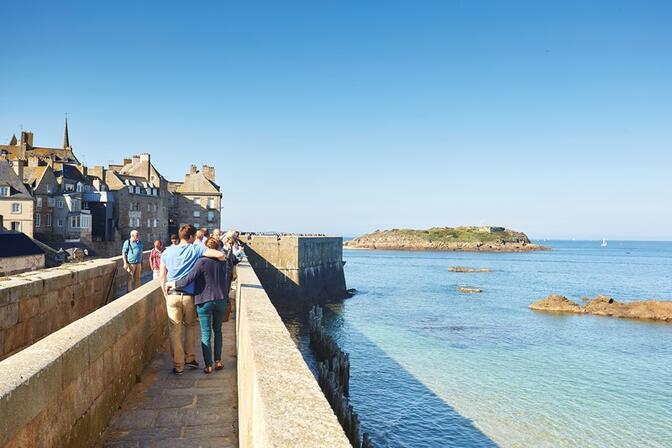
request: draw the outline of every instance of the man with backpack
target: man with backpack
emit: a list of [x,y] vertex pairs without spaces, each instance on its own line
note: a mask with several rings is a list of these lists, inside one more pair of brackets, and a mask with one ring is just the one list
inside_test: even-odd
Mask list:
[[125,241],[122,247],[122,256],[124,269],[128,274],[127,287],[128,293],[141,285],[142,259],[143,246],[137,230],[132,230],[129,239]]

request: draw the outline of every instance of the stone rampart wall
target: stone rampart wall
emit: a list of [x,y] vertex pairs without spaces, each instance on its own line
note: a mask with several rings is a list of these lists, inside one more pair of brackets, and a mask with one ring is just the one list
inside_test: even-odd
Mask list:
[[239,425],[239,444],[240,448],[261,447],[267,448],[304,447],[315,447],[345,448],[351,446],[322,392],[252,268],[246,263],[240,263],[237,269],[237,350]]
[[164,297],[157,283],[151,282],[72,323],[0,362],[0,447],[78,447],[91,446],[102,432],[146,365],[167,339],[167,317]]
[[[123,269],[123,260],[119,256],[108,259],[100,259],[64,265],[55,268],[40,270],[8,277],[0,282],[0,361],[59,329],[99,308],[116,297],[119,291],[125,291],[127,274]],[[144,269],[149,269],[148,260],[149,250],[143,254]]]
[[346,292],[346,288],[342,257],[342,237],[319,237],[286,235],[279,238],[275,236],[244,235],[241,239],[246,245],[245,251],[251,264],[264,287],[274,302],[319,302],[342,298]]

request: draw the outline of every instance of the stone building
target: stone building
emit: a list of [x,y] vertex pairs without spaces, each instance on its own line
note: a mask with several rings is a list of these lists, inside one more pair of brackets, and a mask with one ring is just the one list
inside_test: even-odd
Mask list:
[[9,144],[5,145],[0,145],[0,155],[5,155],[7,159],[16,160],[26,160],[31,157],[42,159],[51,159],[56,162],[65,163],[80,164],[75,156],[69,141],[67,119],[66,119],[64,131],[64,139],[62,148],[43,147],[33,146],[34,137],[32,132],[22,130],[19,141],[14,135],[10,140]]
[[45,264],[45,252],[30,238],[23,233],[15,232],[2,232],[0,229],[0,246],[2,250],[0,253],[0,275],[10,275],[44,268]]
[[149,154],[144,153],[125,160],[122,165],[110,165],[105,173],[105,182],[111,191],[115,193],[114,206],[114,215],[117,220],[116,225],[121,234],[122,240],[128,238],[131,230],[137,229],[140,233],[141,238],[149,248],[150,241],[158,239],[165,241],[168,236],[168,183],[153,165]]
[[215,182],[215,168],[204,164],[200,171],[192,164],[183,182],[170,182],[168,188],[172,195],[170,203],[170,233],[175,233],[179,226],[189,223],[198,228],[205,227],[211,231],[221,226],[221,203],[222,195],[219,187]]
[[33,224],[34,214],[34,199],[28,189],[23,182],[23,165],[21,161],[16,161],[0,160],[0,216],[2,216],[3,226],[6,230],[12,230],[18,232],[22,232],[31,237],[34,235],[34,228]]
[[23,182],[30,190],[35,199],[34,226],[34,230],[35,238],[43,240],[47,239],[51,236],[53,229],[53,214],[55,203],[54,195],[57,189],[57,183],[53,168],[35,157],[28,158],[28,166],[24,167],[23,172]]

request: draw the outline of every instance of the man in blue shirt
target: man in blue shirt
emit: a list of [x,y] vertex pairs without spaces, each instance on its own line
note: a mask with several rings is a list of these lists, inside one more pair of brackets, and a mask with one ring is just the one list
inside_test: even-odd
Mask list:
[[137,230],[132,230],[130,234],[130,238],[123,243],[122,250],[122,255],[124,270],[128,273],[127,290],[129,292],[141,285],[142,258],[143,246]]
[[[180,290],[171,289],[167,292],[166,281],[175,281],[187,276],[199,258],[203,256],[224,260],[224,253],[216,250],[209,249],[203,245],[193,245],[196,233],[195,227],[189,224],[181,226],[178,233],[181,243],[169,247],[162,253],[161,258],[159,281],[166,297],[169,322],[169,333],[174,366],[173,370],[174,374],[182,374],[185,364],[193,368],[199,368],[195,357],[197,340],[198,323],[194,300],[194,284],[190,284]],[[186,326],[186,348],[182,340],[182,325]]]

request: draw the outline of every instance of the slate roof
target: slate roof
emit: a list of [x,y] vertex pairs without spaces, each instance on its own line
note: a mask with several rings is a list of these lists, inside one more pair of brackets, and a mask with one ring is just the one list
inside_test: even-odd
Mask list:
[[37,255],[46,253],[26,235],[24,233],[16,232],[0,232],[0,247],[2,247],[2,257],[11,257]]
[[12,167],[11,162],[0,160],[0,185],[5,186],[10,186],[11,190],[10,197],[14,199],[20,198],[29,199],[33,198],[21,179],[18,178]]

